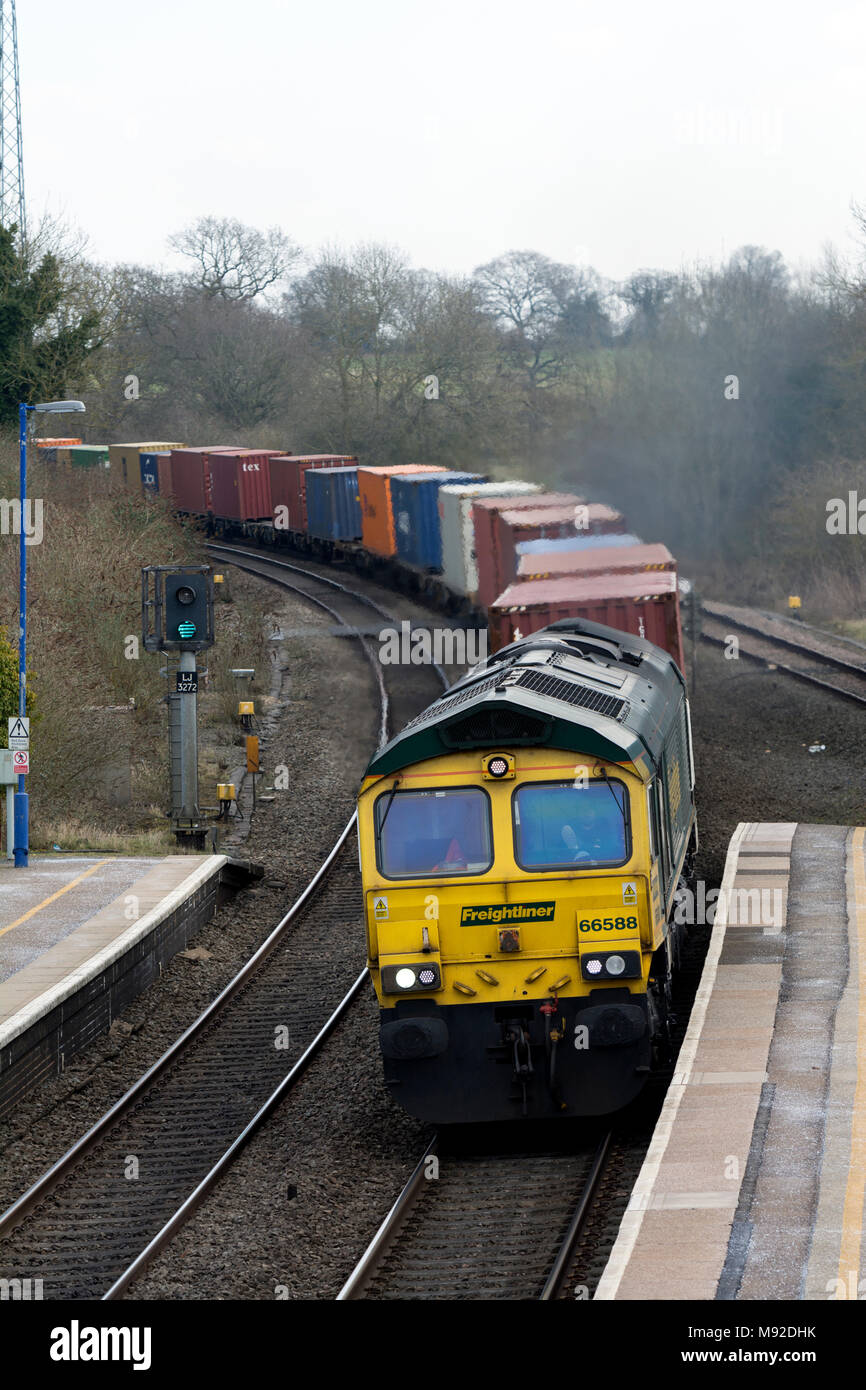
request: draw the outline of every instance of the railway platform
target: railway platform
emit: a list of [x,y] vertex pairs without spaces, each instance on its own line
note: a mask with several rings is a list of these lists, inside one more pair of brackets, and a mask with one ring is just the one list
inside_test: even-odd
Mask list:
[[674,1075],[647,1155],[595,1296],[597,1300],[843,1300],[865,1296],[866,1275],[866,829],[825,825],[742,823],[731,839],[706,964]]
[[49,1075],[59,1074],[67,1060],[110,1026],[113,1019],[159,976],[162,967],[214,913],[227,892],[255,876],[254,867],[221,854],[136,858],[88,856],[33,856],[29,869],[0,866],[0,1119],[12,1110],[18,1097]]

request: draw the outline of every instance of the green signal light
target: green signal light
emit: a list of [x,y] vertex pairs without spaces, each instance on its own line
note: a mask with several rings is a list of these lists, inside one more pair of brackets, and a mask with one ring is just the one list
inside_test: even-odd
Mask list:
[[178,624],[178,633],[181,638],[186,639],[193,637],[196,631],[196,624],[188,620]]

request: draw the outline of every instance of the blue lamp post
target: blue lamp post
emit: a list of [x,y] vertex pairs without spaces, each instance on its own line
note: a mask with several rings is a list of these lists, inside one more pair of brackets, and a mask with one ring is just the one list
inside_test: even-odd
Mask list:
[[[85,405],[79,401],[55,401],[33,405],[19,404],[20,511],[19,526],[19,717],[26,717],[26,535],[25,531],[26,507],[26,437],[28,412],[45,413],[85,412]],[[29,799],[25,789],[25,776],[20,774],[14,798],[14,864],[16,868],[28,866],[29,852]]]

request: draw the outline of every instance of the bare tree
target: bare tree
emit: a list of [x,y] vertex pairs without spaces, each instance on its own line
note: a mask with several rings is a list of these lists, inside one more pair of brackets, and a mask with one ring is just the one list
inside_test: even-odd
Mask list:
[[282,280],[301,254],[299,249],[278,227],[263,231],[243,225],[238,219],[203,217],[169,238],[169,245],[180,254],[193,262],[196,268],[192,277],[196,285],[208,295],[228,300],[245,301],[251,300]]

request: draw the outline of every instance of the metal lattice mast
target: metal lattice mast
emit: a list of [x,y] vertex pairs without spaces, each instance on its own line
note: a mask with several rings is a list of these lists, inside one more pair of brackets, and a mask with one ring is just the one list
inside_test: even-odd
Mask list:
[[7,227],[17,224],[22,242],[26,232],[21,112],[17,34],[15,0],[0,0],[0,222]]

